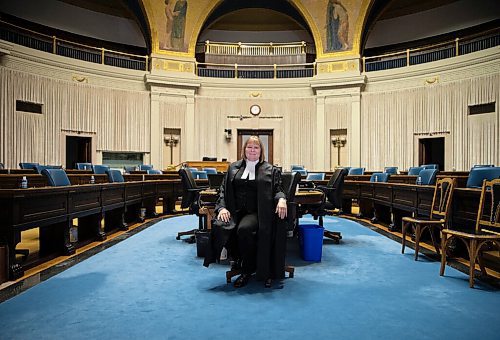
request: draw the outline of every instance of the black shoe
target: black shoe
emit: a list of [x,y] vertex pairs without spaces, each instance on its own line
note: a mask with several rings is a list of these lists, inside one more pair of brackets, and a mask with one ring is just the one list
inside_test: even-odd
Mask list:
[[272,284],[272,279],[269,279],[265,280],[265,288],[271,288]]
[[236,288],[240,288],[246,286],[250,280],[251,274],[241,274],[236,280],[234,283],[234,287]]

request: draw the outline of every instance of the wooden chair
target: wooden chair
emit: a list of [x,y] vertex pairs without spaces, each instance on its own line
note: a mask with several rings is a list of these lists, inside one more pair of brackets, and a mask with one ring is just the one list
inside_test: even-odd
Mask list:
[[443,229],[441,239],[441,249],[442,247],[441,259],[440,276],[444,275],[446,260],[446,250],[451,240],[455,238],[461,240],[465,245],[468,251],[469,259],[469,284],[471,288],[474,286],[474,279],[475,263],[478,262],[482,275],[487,276],[482,257],[482,247],[488,244],[495,244],[500,252],[500,178],[489,181],[485,180],[483,182],[475,228],[475,232],[471,233],[448,229]]
[[442,178],[437,181],[435,187],[430,216],[429,219],[422,219],[411,217],[403,217],[402,222],[402,253],[404,254],[406,243],[406,237],[408,229],[411,225],[415,235],[415,262],[418,258],[418,254],[420,247],[420,239],[424,231],[428,230],[430,234],[432,242],[435,248],[437,254],[440,254],[439,245],[435,238],[435,232],[437,227],[440,230],[444,229],[447,223],[452,201],[453,190],[456,185],[455,179],[449,178]]

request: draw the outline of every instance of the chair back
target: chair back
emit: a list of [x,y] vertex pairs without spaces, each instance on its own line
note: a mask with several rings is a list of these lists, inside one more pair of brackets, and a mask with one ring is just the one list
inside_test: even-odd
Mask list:
[[198,179],[208,179],[207,172],[203,171],[190,171],[193,177],[193,178]]
[[419,173],[424,169],[421,167],[410,167],[408,171],[408,175],[419,175]]
[[19,163],[20,168],[23,169],[35,169],[36,171],[36,167],[40,165],[39,163],[30,163],[23,162]]
[[220,174],[218,173],[215,174],[207,173],[209,187],[215,189],[219,189],[223,182],[224,178],[225,175],[221,173]]
[[385,167],[384,169],[384,173],[393,174],[397,174],[398,172],[398,167]]
[[486,180],[483,182],[478,213],[476,225],[476,233],[486,232],[500,235],[500,179],[494,179],[492,180]]
[[325,174],[326,173],[308,173],[306,179],[307,180],[316,180],[321,181],[319,180],[324,180]]
[[156,169],[149,169],[151,170],[147,170],[147,174],[162,174],[164,173],[160,170]]
[[145,171],[153,169],[153,165],[140,164],[139,166],[139,170],[141,171]]
[[[420,184],[425,185],[434,185],[436,181],[436,178],[438,171],[437,169],[425,169],[421,171],[420,171],[419,175],[420,179]],[[416,183],[418,184],[418,177]]]
[[365,168],[350,168],[348,174],[349,175],[363,175],[365,170]]
[[4,164],[0,162],[0,169],[4,169]]
[[490,167],[494,167],[494,164],[476,164],[472,166],[474,167],[472,168],[481,168]]
[[90,163],[76,163],[76,168],[79,170],[92,170],[92,164]]
[[109,170],[109,166],[105,165],[93,165],[93,173],[96,174],[106,174],[106,171]]
[[210,167],[205,167],[201,169],[206,172],[208,174],[216,174],[218,173],[216,168]]
[[370,182],[388,182],[390,175],[389,173],[373,173],[370,178]]
[[481,188],[485,179],[489,181],[496,178],[500,178],[500,167],[486,167],[484,168],[472,168],[469,175],[466,186],[468,188]]
[[453,194],[453,190],[456,185],[456,180],[453,178],[442,178],[436,181],[434,194],[432,204],[432,208],[430,216],[431,219],[444,219],[446,220],[448,216],[451,209],[451,203]]
[[424,164],[419,166],[423,168],[424,169],[435,169],[439,170],[439,164]]
[[293,230],[296,222],[296,211],[297,205],[295,201],[295,196],[297,187],[299,182],[300,182],[301,176],[298,172],[287,172],[281,174],[281,179],[283,190],[286,196],[287,200],[287,230]]
[[63,169],[43,169],[41,173],[47,178],[50,186],[70,186],[71,184],[68,177],[66,173]]
[[198,188],[192,174],[189,170],[181,168],[178,173],[180,174],[183,191],[181,203],[181,208],[184,209],[193,207],[196,202],[198,197],[198,193],[194,189]]
[[348,172],[346,169],[340,168],[335,170],[335,171],[330,178],[326,188],[332,188],[336,190],[327,190],[326,199],[331,203],[332,203],[335,208],[342,208],[342,199],[343,191],[345,176],[347,176]]
[[120,170],[114,169],[109,169],[105,171],[108,177],[108,181],[111,183],[121,183],[125,182],[124,178]]
[[191,171],[198,171],[198,168],[194,167],[188,167],[187,169]]

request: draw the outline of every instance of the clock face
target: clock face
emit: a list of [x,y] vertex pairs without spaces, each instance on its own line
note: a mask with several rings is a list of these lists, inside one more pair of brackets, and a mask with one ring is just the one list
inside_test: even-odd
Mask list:
[[260,106],[258,105],[252,105],[250,108],[250,112],[252,115],[256,115],[260,114],[261,110]]

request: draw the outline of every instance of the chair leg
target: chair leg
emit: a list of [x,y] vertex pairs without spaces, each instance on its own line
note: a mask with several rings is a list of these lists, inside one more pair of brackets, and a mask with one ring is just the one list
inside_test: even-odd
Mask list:
[[418,222],[416,225],[415,232],[415,251],[414,258],[416,262],[418,259],[419,245],[421,234],[421,226]]
[[324,230],[324,236],[331,239],[337,244],[339,244],[341,239],[342,239],[341,233],[339,232]]
[[200,229],[193,229],[193,230],[181,232],[178,233],[176,237],[176,240],[180,240],[181,238],[181,236],[192,235],[194,235],[196,230],[197,231]]
[[447,238],[447,234],[445,233],[441,233],[441,261],[440,272],[440,276],[443,276],[445,271],[446,260],[446,256]]
[[469,264],[470,265],[469,272],[469,284],[470,288],[473,288],[474,284],[474,280],[475,262],[475,254],[476,250],[477,242],[476,240],[472,239],[469,244],[469,259],[470,257]]
[[410,223],[408,222],[404,222],[403,220],[402,227],[402,249],[401,253],[404,254],[406,243],[406,232],[407,228]]
[[435,237],[435,227],[433,225],[429,225],[428,228],[430,229],[428,229],[430,233],[432,242],[435,248],[437,254],[439,255],[440,253],[439,247]]

